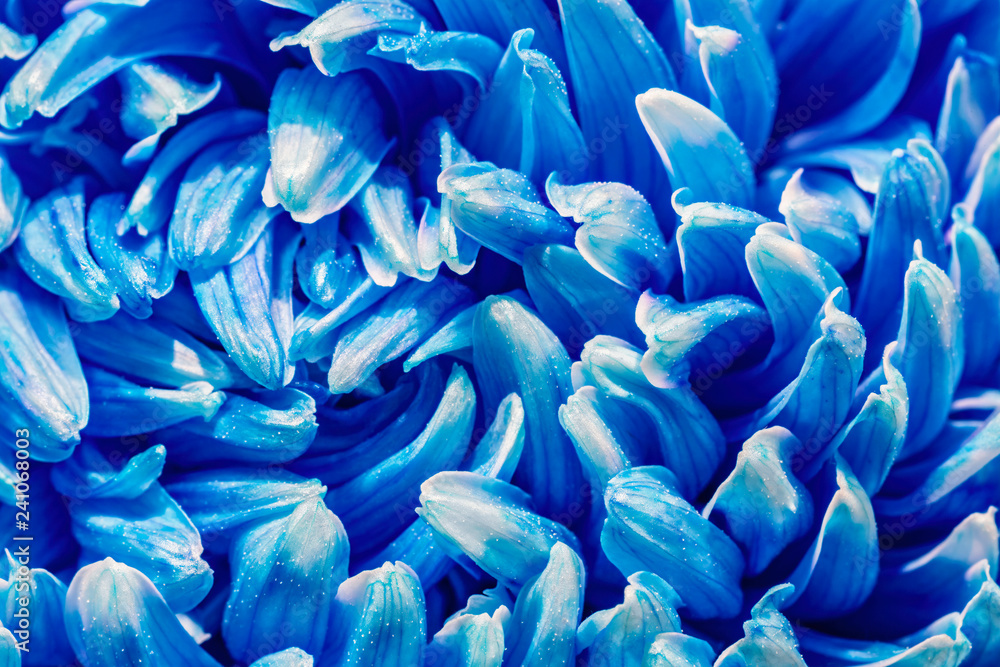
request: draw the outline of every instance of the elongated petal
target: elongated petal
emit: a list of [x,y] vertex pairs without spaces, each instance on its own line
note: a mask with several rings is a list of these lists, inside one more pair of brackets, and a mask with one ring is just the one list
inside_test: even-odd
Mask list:
[[316,304],[311,304],[294,318],[294,331],[290,351],[291,358],[295,360],[303,359],[314,362],[333,353],[339,339],[340,327],[354,316],[361,313],[387,295],[391,288],[382,287],[375,284],[373,280],[365,274],[359,283],[355,284],[332,309],[328,310]]
[[986,124],[1000,112],[1000,74],[997,70],[996,61],[988,55],[971,50],[967,50],[955,60],[948,75],[947,87],[938,120],[935,145],[950,172],[957,175],[963,172],[975,147],[976,141],[986,128]]
[[[149,165],[145,175],[135,190],[123,215],[118,231],[121,235],[134,226],[143,237],[169,221],[174,211],[174,205],[178,187],[185,170],[195,156],[210,144],[243,137],[244,150],[256,151],[264,138],[259,135],[266,122],[264,115],[258,111],[246,109],[232,109],[209,114],[189,123],[170,138]],[[248,136],[257,137],[253,141]]]
[[76,347],[83,359],[112,371],[161,385],[180,387],[194,381],[204,381],[217,388],[231,387],[239,375],[226,356],[211,348],[180,327],[157,317],[140,320],[121,314],[109,320],[81,325],[74,339]]
[[627,469],[610,481],[605,491],[605,503],[608,513],[601,535],[601,545],[609,560],[625,575],[644,570],[660,575],[679,595],[693,618],[731,617],[738,613],[743,598],[738,583],[744,569],[744,560],[738,548],[727,535],[703,518],[679,494],[674,476],[664,468],[650,466]]
[[225,551],[231,538],[242,529],[259,521],[290,514],[298,504],[314,497],[324,497],[327,488],[317,480],[311,480],[280,469],[271,470],[252,468],[224,468],[190,473],[169,479],[164,485],[170,495],[177,500],[204,538],[205,544],[214,551]]
[[192,465],[222,461],[242,463],[283,463],[299,457],[312,443],[318,428],[315,413],[315,400],[304,392],[294,389],[285,389],[275,392],[261,392],[251,399],[236,395],[229,395],[210,419],[192,420],[158,431],[154,438],[166,445],[171,462]]
[[812,496],[792,472],[792,461],[801,448],[801,442],[784,427],[773,427],[758,432],[743,444],[732,473],[718,488],[702,513],[707,518],[716,511],[726,518],[727,531],[743,548],[747,556],[747,573],[752,576],[761,573],[784,548],[807,533],[812,524],[813,510]]
[[347,536],[340,521],[318,497],[299,504],[289,516],[258,524],[240,536],[232,545],[230,553],[234,571],[232,588],[223,617],[222,632],[230,653],[245,662],[265,650],[278,650],[296,646],[314,655],[323,649],[336,587],[346,579],[349,550]]
[[1000,353],[1000,343],[992,333],[1000,329],[1000,264],[988,240],[979,229],[961,220],[957,220],[949,232],[951,245],[953,249],[949,274],[956,289],[963,316],[965,362],[962,377],[964,381],[981,382],[995,373]]
[[807,667],[798,650],[798,642],[792,625],[779,610],[785,606],[788,598],[795,591],[794,586],[783,584],[772,588],[753,606],[750,620],[744,622],[745,637],[722,652],[715,663],[715,667],[742,667],[746,665],[765,667]]
[[3,625],[16,631],[19,637],[24,634],[21,618],[28,619],[27,641],[23,645],[29,650],[20,654],[17,661],[6,664],[42,665],[49,664],[71,664],[75,658],[69,642],[63,618],[67,591],[66,585],[46,569],[24,567],[22,563],[25,554],[30,562],[30,543],[27,549],[14,548],[15,557],[8,548],[6,556],[10,569],[5,583],[0,579],[0,585],[7,588],[0,597]]
[[[490,296],[479,306],[474,323],[474,358],[477,375],[486,408],[492,408],[511,392],[518,393],[524,402],[526,433],[523,457],[515,478],[531,495],[540,510],[552,516],[569,511],[573,503],[582,504],[582,473],[572,445],[558,425],[558,406],[564,403],[572,392],[569,359],[561,343],[533,312],[512,298]],[[570,513],[568,523],[575,517]]]
[[871,497],[880,489],[901,450],[906,437],[909,409],[907,388],[902,376],[892,363],[896,344],[891,344],[886,348],[882,364],[882,372],[886,382],[868,394],[858,414],[839,433],[834,447],[849,465],[867,494]]
[[433,528],[442,546],[455,557],[463,553],[490,575],[516,586],[522,586],[544,569],[551,548],[558,542],[563,542],[577,549],[579,544],[571,532],[562,525],[538,515],[532,510],[529,496],[513,485],[471,472],[442,472],[427,480],[421,487],[419,515]]
[[75,180],[69,186],[55,190],[36,202],[28,211],[14,248],[18,262],[28,275],[42,287],[67,299],[71,316],[80,321],[102,320],[111,317],[120,307],[112,282],[91,255],[87,247],[85,230],[83,181]]
[[638,349],[620,340],[605,336],[597,336],[587,343],[581,355],[581,361],[573,365],[574,385],[578,388],[585,384],[595,386],[604,395],[630,404],[650,419],[655,426],[664,465],[676,475],[677,491],[685,498],[693,498],[711,478],[722,459],[725,448],[722,430],[711,414],[688,387],[682,385],[668,389],[658,389],[647,381],[641,367],[642,355]]
[[639,289],[647,285],[657,289],[666,289],[673,272],[673,264],[668,256],[669,252],[651,207],[638,191],[622,183],[592,183],[580,185],[564,185],[551,176],[546,182],[546,195],[560,215],[571,217],[580,224],[575,237],[576,247],[592,266],[610,279],[624,286]]
[[18,272],[7,270],[0,273],[0,338],[8,343],[0,347],[0,361],[3,371],[0,376],[4,396],[23,412],[37,430],[32,435],[45,435],[54,447],[33,448],[32,455],[43,460],[62,460],[70,455],[82,429],[88,424],[89,402],[87,386],[61,306],[57,299],[39,288]]
[[567,403],[559,408],[559,417],[561,425],[576,448],[580,461],[589,477],[596,480],[602,489],[612,477],[632,465],[616,435],[600,411],[601,399],[597,389],[593,387],[582,387],[567,399]]
[[336,393],[347,393],[356,388],[383,364],[401,356],[411,349],[443,319],[468,303],[470,293],[466,288],[448,279],[443,278],[431,282],[409,281],[396,288],[374,308],[359,315],[346,324],[337,337],[328,375],[330,390]]
[[640,665],[659,634],[670,632],[679,632],[681,625],[676,609],[683,604],[679,597],[669,585],[656,575],[646,572],[638,572],[628,577],[629,585],[624,589],[624,602],[612,608],[594,613],[580,624],[577,634],[577,650],[581,653],[586,650],[591,664],[599,664],[621,666]]
[[218,663],[199,647],[179,622],[154,585],[142,572],[108,558],[83,568],[75,575],[68,591],[65,616],[69,640],[79,660],[89,667],[111,664],[133,667],[152,664],[157,667],[180,664],[196,667],[220,667]]
[[36,112],[50,118],[75,98],[110,75],[131,63],[161,56],[215,57],[229,60],[238,66],[245,62],[242,50],[232,38],[221,16],[213,8],[197,3],[184,3],[182,12],[172,1],[152,0],[145,7],[137,8],[126,5],[104,4],[75,13],[48,38],[8,83],[0,99],[0,124],[8,128],[17,128]]
[[665,166],[673,189],[690,188],[694,202],[719,202],[739,207],[753,208],[756,182],[752,166],[740,141],[720,118],[710,110],[681,94],[661,89],[655,88],[639,95],[635,100],[639,115]]
[[198,271],[191,275],[194,293],[205,317],[234,361],[247,375],[260,384],[271,389],[278,389],[290,382],[294,370],[289,357],[292,329],[292,292],[294,257],[301,236],[288,224],[266,231],[249,253],[232,265],[211,271]]
[[158,445],[137,454],[121,464],[115,451],[108,452],[91,441],[85,441],[72,458],[53,469],[51,479],[54,487],[65,496],[84,500],[89,499],[111,498],[134,499],[144,494],[158,479],[164,466],[166,451],[162,445]]
[[248,254],[274,215],[261,201],[259,195],[267,170],[267,152],[261,149],[247,151],[241,141],[231,141],[210,145],[191,163],[180,186],[169,231],[170,258],[183,270],[211,269],[227,265]]
[[20,180],[10,163],[9,157],[0,153],[0,251],[4,250],[13,243],[18,234],[29,204],[28,199],[24,194]]
[[457,227],[484,246],[520,264],[526,249],[532,245],[546,243],[572,244],[573,233],[569,224],[543,203],[536,189],[523,174],[505,169],[499,169],[490,163],[460,163],[449,167],[440,174],[438,181],[438,191],[451,200],[451,217]]
[[641,335],[629,314],[634,312],[637,295],[634,291],[613,282],[596,271],[581,254],[572,248],[560,245],[538,245],[527,249],[524,258],[524,276],[526,287],[542,319],[558,336],[572,356],[578,354],[588,339],[598,333],[619,337],[636,343],[641,342]]
[[343,582],[337,592],[331,627],[335,628],[324,655],[323,664],[342,665],[383,665],[387,667],[404,667],[422,664],[426,640],[425,602],[419,579],[406,564],[399,562],[385,564],[377,569],[363,572]]
[[37,45],[38,39],[36,35],[30,33],[25,35],[20,34],[4,24],[0,24],[0,58],[9,58],[13,60],[21,60],[31,53]]
[[280,204],[299,222],[311,223],[342,208],[374,173],[377,166],[392,145],[383,128],[383,113],[372,88],[360,74],[349,73],[331,78],[308,66],[301,70],[285,70],[279,77],[272,95],[268,118],[271,166],[264,197],[269,206]]
[[512,664],[534,667],[553,664],[569,664],[575,653],[576,630],[582,613],[585,578],[584,566],[580,556],[564,543],[558,542],[552,546],[545,569],[519,593],[510,623],[514,641],[507,647],[506,659]]
[[120,71],[117,76],[123,90],[121,117],[122,128],[128,135],[140,141],[129,149],[124,158],[126,162],[134,160],[139,161],[152,157],[162,133],[177,124],[179,116],[195,112],[210,103],[219,93],[222,83],[221,77],[217,74],[211,83],[200,83],[189,78],[184,72],[173,67],[152,62],[140,62],[129,66]]
[[172,608],[178,611],[190,610],[203,599],[212,585],[212,570],[201,557],[202,543],[197,529],[181,508],[158,483],[127,504],[115,499],[95,499],[73,504],[70,509],[73,520],[73,534],[83,547],[99,555],[109,555],[147,572]]
[[411,443],[363,474],[330,492],[327,502],[338,514],[346,526],[356,553],[366,553],[383,545],[401,532],[415,516],[411,512],[418,504],[418,490],[423,482],[440,471],[455,467],[462,459],[468,446],[474,423],[476,399],[474,389],[464,369],[455,365],[437,409],[424,429]]
[[794,594],[788,596],[791,609],[800,618],[825,618],[839,616],[860,606],[872,593],[879,571],[879,546],[875,517],[870,500],[847,465],[838,456],[835,467],[831,462],[826,471],[835,478],[834,492],[823,516],[818,533],[811,547],[789,579],[795,589]]
[[629,183],[651,202],[659,215],[669,215],[669,193],[680,186],[670,182],[644,132],[635,105],[636,96],[652,88],[676,88],[675,76],[659,44],[627,3],[604,0],[581,2],[559,1],[559,7],[569,64],[570,78],[588,151],[574,164],[569,181],[596,179]]

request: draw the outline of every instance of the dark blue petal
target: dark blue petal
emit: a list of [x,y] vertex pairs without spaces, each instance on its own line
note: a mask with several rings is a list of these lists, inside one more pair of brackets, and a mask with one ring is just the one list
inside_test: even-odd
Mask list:
[[317,656],[323,648],[337,586],[346,579],[349,550],[347,536],[340,521],[318,498],[301,502],[290,515],[255,525],[233,542],[230,553],[234,579],[222,621],[222,633],[230,653],[239,660],[249,662],[265,651],[275,651],[295,646]]
[[744,569],[744,560],[738,548],[726,534],[703,518],[679,494],[674,476],[664,468],[649,466],[625,470],[612,479],[605,490],[605,502],[608,513],[601,535],[601,545],[609,560],[626,576],[644,570],[657,574],[676,590],[690,615],[695,618],[731,617],[737,614],[743,601],[739,581]]
[[65,616],[69,640],[79,660],[87,667],[101,667],[112,664],[122,667],[161,666],[185,664],[194,667],[220,667],[219,663],[201,649],[182,626],[150,580],[140,571],[109,559],[86,566],[75,575],[68,591]]
[[[21,619],[26,618],[29,624],[27,633],[29,641],[24,644],[28,651],[19,653],[18,659],[7,664],[43,665],[70,664],[75,659],[67,637],[65,624],[63,620],[67,589],[66,585],[50,572],[39,568],[29,568],[22,565],[21,556],[16,559],[8,548],[6,555],[10,570],[5,582],[0,578],[0,587],[6,588],[0,596],[3,624],[23,636]],[[26,550],[14,548],[16,554],[26,553],[30,562],[31,543]],[[0,656],[0,664],[4,663]]]
[[263,199],[270,206],[281,204],[298,222],[311,223],[342,208],[361,188],[372,175],[393,142],[384,135],[382,109],[372,88],[361,74],[349,73],[331,78],[323,75],[310,66],[300,70],[286,70],[279,76],[272,95],[268,118],[271,164]]

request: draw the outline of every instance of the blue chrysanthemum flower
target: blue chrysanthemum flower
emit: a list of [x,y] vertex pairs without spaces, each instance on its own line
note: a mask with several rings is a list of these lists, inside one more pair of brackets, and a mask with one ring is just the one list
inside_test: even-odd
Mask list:
[[7,0],[0,8],[0,495],[0,665],[51,667],[990,667],[1000,664],[1000,210],[1000,0]]

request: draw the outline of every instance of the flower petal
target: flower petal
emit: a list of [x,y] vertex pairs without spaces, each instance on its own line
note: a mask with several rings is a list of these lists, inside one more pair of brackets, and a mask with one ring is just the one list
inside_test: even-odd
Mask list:
[[820,255],[839,271],[846,272],[856,264],[861,255],[859,232],[867,230],[871,223],[870,212],[866,201],[847,181],[838,176],[819,171],[806,174],[799,168],[788,182],[782,194],[779,208],[793,239]]
[[145,493],[160,477],[166,457],[166,449],[160,444],[134,455],[121,466],[115,451],[108,452],[91,440],[86,440],[72,458],[53,468],[51,479],[53,486],[66,497],[84,500],[107,498],[134,499]]
[[798,650],[798,643],[793,626],[779,610],[785,606],[787,600],[794,592],[794,586],[783,584],[771,588],[753,607],[750,620],[743,622],[745,637],[729,647],[719,655],[714,667],[742,667],[747,664],[762,667],[807,667]]

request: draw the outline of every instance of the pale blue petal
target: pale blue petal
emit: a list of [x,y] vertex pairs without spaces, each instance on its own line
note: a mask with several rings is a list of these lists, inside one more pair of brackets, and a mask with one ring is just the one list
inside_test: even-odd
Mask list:
[[337,335],[328,372],[329,389],[335,393],[348,393],[360,385],[382,365],[403,355],[415,346],[440,323],[467,305],[472,296],[467,288],[449,279],[442,278],[429,282],[409,280],[396,288],[375,307],[361,313],[346,323]]
[[165,486],[170,495],[177,500],[203,537],[205,545],[212,551],[225,551],[232,537],[246,527],[260,521],[288,514],[301,502],[326,495],[326,488],[316,479],[311,480],[280,469],[247,468],[214,469],[184,474],[166,481]]
[[253,662],[250,667],[313,667],[314,663],[313,657],[300,649],[292,647],[263,657]]
[[99,556],[110,556],[125,564],[134,566],[150,576],[171,608],[178,612],[190,610],[205,597],[212,585],[213,573],[207,562],[201,558],[202,544],[198,530],[181,508],[159,484],[153,484],[145,493],[125,503],[116,498],[92,499],[70,504],[70,512],[73,522],[73,534],[83,548]]
[[323,654],[322,664],[337,667],[376,665],[383,667],[406,667],[423,664],[426,636],[425,602],[419,579],[406,564],[398,563],[386,563],[377,569],[363,572],[345,581],[338,589],[331,621],[332,635]]
[[324,76],[310,66],[300,70],[287,69],[279,76],[272,95],[268,118],[271,165],[263,199],[270,206],[281,205],[298,222],[311,223],[342,208],[366,183],[393,143],[383,131],[383,112],[373,89],[359,73],[349,73],[333,77]]
[[502,612],[498,611],[491,615],[486,613],[476,614],[461,614],[450,619],[434,636],[427,650],[425,663],[439,667],[501,667],[503,659],[505,644],[504,629],[500,619]]
[[288,388],[278,391],[256,393],[250,398],[233,394],[225,396],[225,400],[215,414],[202,419],[193,419],[158,431],[153,437],[165,445],[171,463],[193,467],[213,462],[263,463],[270,464],[284,463],[300,456],[312,443],[318,428],[315,413],[316,407],[314,398],[301,391]]
[[[87,385],[61,305],[57,299],[39,288],[17,271],[7,270],[0,273],[0,339],[7,341],[0,349],[0,386],[5,404],[8,400],[26,418],[22,421],[15,418],[13,428],[30,425],[34,442],[31,454],[38,459],[55,461],[67,458],[80,438],[79,431],[87,425],[89,417],[89,401]],[[51,441],[52,448],[47,447],[45,440]],[[15,417],[16,412],[12,409],[10,416]]]
[[18,33],[3,23],[0,23],[0,59],[8,58],[14,60],[20,60],[26,57],[34,50],[38,43],[38,39],[36,35],[31,33],[24,35]]
[[835,465],[831,462],[824,471],[824,475],[835,477],[835,481],[824,480],[834,490],[813,543],[787,581],[794,585],[794,594],[787,596],[791,613],[795,618],[818,619],[840,616],[859,607],[872,593],[879,575],[880,553],[875,515],[870,500],[847,464],[837,456]]
[[[0,596],[0,615],[4,621],[2,625],[11,629],[19,640],[27,634],[26,652],[15,651],[20,654],[16,660],[6,664],[44,665],[71,664],[74,660],[74,655],[69,643],[63,618],[66,600],[67,586],[49,571],[38,568],[29,568],[23,565],[24,559],[31,560],[31,544],[21,542],[7,549],[6,556],[10,569],[5,582],[0,579],[0,586],[7,588]],[[27,619],[29,625],[26,633],[20,619]],[[0,665],[4,659],[0,657]]]
[[578,549],[578,542],[571,532],[561,524],[538,515],[532,510],[529,496],[519,488],[508,483],[471,472],[442,472],[427,480],[421,487],[419,515],[432,527],[441,546],[454,557],[465,555],[488,574],[512,586],[522,586],[542,572],[548,562],[550,549],[560,541]]
[[676,632],[661,633],[655,640],[642,664],[643,667],[712,667],[716,653],[708,643],[703,640]]
[[657,575],[647,572],[638,572],[628,577],[629,585],[624,589],[624,602],[612,608],[594,613],[581,623],[577,631],[576,645],[578,654],[585,652],[590,665],[602,665],[606,667],[641,667],[644,657],[651,648],[657,636],[663,633],[680,632],[681,624],[676,609],[683,604],[676,592]]
[[131,137],[139,141],[126,152],[124,159],[126,165],[132,161],[143,161],[151,157],[155,151],[161,134],[177,124],[180,116],[192,113],[208,105],[219,93],[222,83],[221,75],[216,74],[212,82],[204,83],[192,80],[182,71],[172,66],[153,62],[138,62],[119,71],[117,77],[122,89],[121,128]]
[[743,600],[739,582],[744,569],[744,560],[738,548],[725,533],[701,517],[694,508],[680,497],[674,476],[664,468],[651,466],[627,469],[610,481],[605,491],[605,502],[608,513],[601,535],[601,545],[609,560],[626,576],[644,570],[659,575],[678,593],[692,618],[732,617],[738,613]]
[[134,455],[122,464],[119,453],[113,450],[107,451],[91,441],[85,441],[72,458],[53,468],[51,479],[54,487],[65,496],[86,500],[105,498],[134,499],[145,493],[160,476],[166,457],[166,449],[160,444]]
[[616,433],[607,422],[600,411],[601,399],[596,387],[582,387],[566,400],[566,404],[559,407],[559,421],[576,448],[578,456],[588,477],[598,482],[600,488],[604,488],[610,479],[631,465],[622,445],[619,441]]
[[1000,589],[988,570],[984,574],[982,585],[979,590],[969,601],[961,613],[961,633],[971,641],[971,650],[962,664],[966,667],[988,667],[992,658],[1000,649]]
[[596,336],[587,343],[578,362],[573,365],[574,386],[593,385],[606,396],[631,405],[639,412],[647,416],[655,426],[660,453],[665,466],[676,475],[676,492],[686,499],[694,498],[713,476],[725,453],[725,440],[716,420],[689,387],[682,385],[668,389],[661,389],[650,384],[641,370],[642,352],[624,341],[605,336]]
[[[501,46],[490,38],[476,32],[440,32],[428,30],[422,25],[418,33],[412,35],[393,32],[383,32],[379,34],[377,43],[368,53],[394,62],[405,63],[420,71],[444,71],[462,73],[472,78],[480,90],[485,88],[503,54]],[[467,86],[465,90],[471,90],[472,86]]]
[[[515,477],[518,483],[529,492],[540,510],[550,516],[565,517],[567,525],[582,513],[584,505],[582,472],[571,442],[558,425],[558,406],[564,403],[573,391],[570,375],[570,360],[562,344],[532,311],[510,297],[490,296],[479,305],[474,324],[474,360],[485,409],[491,410],[513,391],[522,397],[526,424],[526,438],[522,460]],[[576,516],[570,509],[576,506]]]
[[669,193],[681,185],[671,183],[645,133],[635,106],[636,97],[652,88],[676,88],[675,76],[659,44],[627,3],[614,0],[593,0],[586,2],[559,0],[559,7],[569,64],[570,79],[587,151],[574,161],[566,182],[597,180],[629,183],[651,202],[659,215],[669,215]]
[[523,588],[518,595],[510,622],[512,639],[506,648],[506,663],[523,667],[538,667],[570,664],[574,657],[576,632],[582,612],[585,582],[584,564],[579,555],[565,543],[557,542],[550,550],[547,563],[543,571]]
[[239,660],[248,662],[265,651],[275,651],[295,646],[315,656],[322,652],[337,587],[347,578],[347,565],[350,549],[343,525],[319,498],[301,502],[290,515],[259,524],[248,530],[233,542],[230,553],[234,579],[222,620],[222,633],[230,653]]
[[200,648],[182,626],[150,580],[140,571],[108,558],[83,568],[75,575],[68,591],[65,618],[70,642],[78,658],[87,667],[99,667],[112,664],[120,667],[163,666],[182,664],[192,667],[221,667],[218,663]]
[[674,189],[689,188],[694,202],[719,202],[739,207],[752,208],[755,196],[756,182],[752,166],[740,141],[726,123],[710,110],[684,95],[666,90],[655,88],[637,96],[636,103],[640,118],[659,154],[670,178],[670,186]]
[[821,171],[811,171],[806,175],[803,169],[799,169],[792,176],[782,193],[779,209],[793,239],[823,257],[838,271],[846,272],[856,264],[861,255],[860,231],[867,232],[871,224],[871,214],[867,203],[857,190],[842,177]]
[[747,575],[760,575],[783,549],[806,534],[811,527],[814,508],[811,494],[795,476],[792,463],[796,454],[801,451],[802,443],[784,427],[773,427],[758,432],[743,444],[732,473],[720,485],[701,514],[710,519],[713,512],[719,512],[725,519],[727,531],[744,550],[747,560]]
[[754,606],[751,612],[752,618],[743,624],[745,636],[720,654],[713,667],[807,667],[798,650],[798,641],[792,623],[778,610],[785,606],[788,599],[794,592],[795,588],[787,583],[770,588]]
[[1000,328],[1000,264],[986,236],[977,228],[959,218],[948,232],[952,252],[949,276],[956,287],[963,317],[965,360],[962,378],[967,382],[985,384],[995,375],[1000,354],[1000,341],[995,334]]
[[268,166],[268,153],[262,149],[248,150],[243,140],[211,144],[189,166],[180,185],[169,229],[169,249],[171,259],[183,270],[208,270],[231,264],[249,253],[277,212],[265,206],[260,197]]
[[572,244],[573,234],[571,226],[554,211],[543,204],[540,195],[527,177],[519,172],[498,168],[490,163],[459,163],[449,167],[440,174],[438,181],[438,191],[451,200],[451,219],[456,227],[486,247],[519,264],[527,247],[541,243],[553,243]]
[[193,291],[203,314],[236,365],[256,382],[270,389],[279,389],[291,381],[294,370],[289,354],[292,335],[292,297],[294,258],[302,234],[289,223],[280,222],[264,233],[249,252],[233,264],[213,270],[199,270],[191,274]]
[[954,174],[958,185],[958,176],[963,173],[974,150],[977,139],[986,128],[986,124],[1000,113],[1000,72],[997,67],[997,62],[990,56],[971,50],[965,50],[955,60],[948,75],[947,86],[937,125],[935,145],[950,173]]
[[652,209],[640,193],[627,185],[619,183],[591,183],[579,185],[564,185],[554,176],[546,181],[546,195],[559,214],[580,224],[575,237],[576,248],[595,269],[621,285],[639,290],[646,286],[662,290],[666,289],[673,275],[674,265],[665,241]]
[[145,237],[131,229],[119,237],[117,230],[125,208],[126,198],[121,192],[97,197],[91,204],[87,217],[87,236],[92,254],[97,264],[105,273],[109,282],[117,294],[123,309],[134,317],[145,319],[152,314],[152,302],[171,291],[178,268],[168,256],[167,239],[163,233],[153,233]]
[[[263,129],[266,119],[259,111],[246,109],[231,109],[210,114],[189,123],[170,138],[151,162],[124,212],[118,231],[120,235],[134,227],[144,236],[157,229],[169,221],[174,211],[174,205],[178,187],[185,170],[197,154],[211,144],[244,137],[244,151],[256,152],[259,143],[247,136]],[[265,139],[259,135],[254,135],[261,143]]]
[[67,187],[54,190],[33,204],[26,214],[21,231],[14,245],[14,250],[18,263],[29,277],[47,290],[65,298],[71,316],[78,321],[88,322],[110,318],[118,309],[120,304],[112,282],[90,253],[85,232],[85,205],[83,180],[76,179]]

